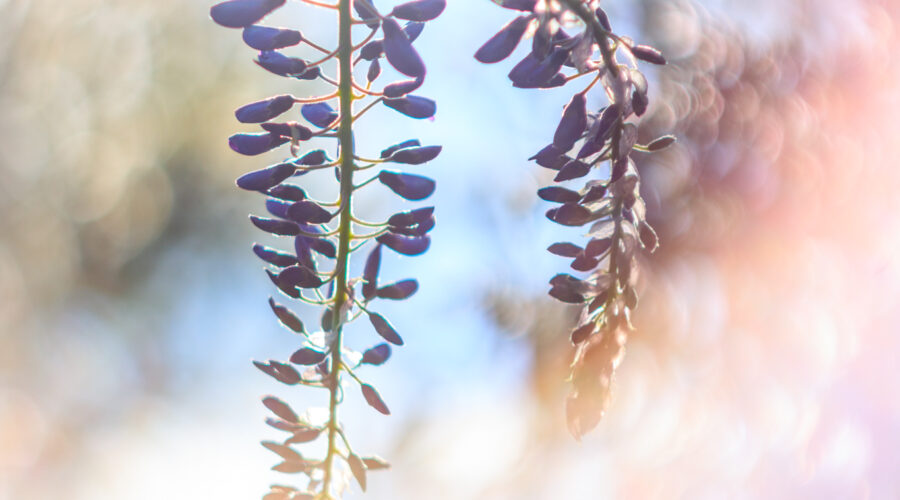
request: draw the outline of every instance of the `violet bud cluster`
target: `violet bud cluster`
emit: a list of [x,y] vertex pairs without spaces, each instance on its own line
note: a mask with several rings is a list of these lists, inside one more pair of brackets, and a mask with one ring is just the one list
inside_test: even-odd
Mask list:
[[[413,93],[424,83],[426,68],[413,43],[426,24],[445,9],[446,0],[413,0],[396,6],[388,13],[379,12],[372,0],[339,0],[331,10],[320,2],[301,0],[312,7],[330,10],[338,15],[339,45],[334,50],[322,48],[296,29],[267,25],[266,18],[287,0],[228,0],[212,6],[210,16],[219,25],[241,30],[244,43],[257,52],[254,62],[266,71],[297,82],[318,80],[334,87],[334,92],[321,96],[281,94],[241,106],[234,113],[239,122],[257,127],[255,131],[236,133],[227,140],[232,151],[253,157],[285,146],[286,157],[279,162],[243,175],[236,180],[238,187],[265,195],[268,214],[250,216],[251,223],[262,231],[282,238],[278,249],[257,243],[252,248],[281,297],[269,299],[269,307],[283,326],[297,336],[298,348],[285,360],[253,361],[259,370],[285,385],[319,388],[330,395],[325,419],[314,418],[314,412],[298,413],[283,399],[267,395],[262,402],[272,414],[267,423],[287,436],[262,444],[281,458],[274,470],[306,477],[296,486],[272,486],[264,499],[330,499],[339,496],[352,476],[365,491],[367,472],[389,467],[381,458],[357,454],[337,416],[338,404],[346,397],[360,396],[376,411],[387,416],[391,412],[378,390],[364,379],[365,367],[383,365],[404,340],[388,319],[377,311],[379,300],[406,300],[419,290],[416,279],[384,280],[381,276],[381,259],[385,250],[411,256],[422,254],[430,245],[429,233],[435,224],[434,207],[416,208],[394,214],[384,222],[369,222],[353,211],[353,195],[362,188],[380,183],[398,196],[415,202],[429,198],[435,190],[435,181],[423,175],[402,170],[415,169],[438,156],[442,147],[408,139],[388,147],[376,155],[359,155],[354,148],[354,125],[372,106],[383,105],[415,119],[430,118],[436,113],[435,101]],[[317,171],[332,172],[341,185],[337,200],[321,200],[306,190],[298,178]],[[344,343],[344,325],[360,317],[368,319],[372,340],[358,339],[368,347],[356,351]],[[291,307],[298,304],[322,308],[319,327],[305,324]],[[349,263],[351,253],[368,249],[361,277],[351,277]],[[326,439],[324,457],[301,454],[294,446]],[[336,139],[337,147],[334,159],[327,151],[307,146],[312,139]],[[304,44],[323,53],[316,61],[298,57],[291,48]],[[375,80],[392,72],[397,80],[374,91]],[[325,65],[336,61],[338,75],[328,76]],[[363,174],[369,178],[356,183],[353,176]]]
[[[581,318],[569,337],[576,347],[571,376],[573,387],[566,404],[569,431],[578,439],[597,425],[609,403],[611,378],[624,353],[625,342],[632,327],[630,318],[637,305],[637,259],[639,248],[652,252],[657,246],[657,236],[645,219],[646,207],[639,194],[640,179],[631,155],[632,151],[651,152],[667,147],[674,140],[667,135],[647,145],[637,144],[637,126],[627,120],[644,114],[648,106],[648,82],[638,67],[638,60],[660,65],[666,62],[658,50],[613,33],[606,13],[596,0],[495,0],[500,6],[520,12],[477,51],[474,58],[485,63],[496,63],[508,58],[527,35],[532,34],[530,52],[513,67],[508,76],[514,87],[544,89],[583,83],[564,108],[551,142],[531,158],[539,165],[556,172],[553,185],[538,190],[539,198],[554,205],[545,215],[560,225],[585,228],[588,239],[585,243],[558,242],[548,247],[551,253],[569,259],[572,274],[563,272],[550,279],[550,295],[563,302],[582,307]],[[594,111],[588,104],[594,87],[603,88],[608,104]],[[627,64],[618,63],[617,55],[625,56]]]

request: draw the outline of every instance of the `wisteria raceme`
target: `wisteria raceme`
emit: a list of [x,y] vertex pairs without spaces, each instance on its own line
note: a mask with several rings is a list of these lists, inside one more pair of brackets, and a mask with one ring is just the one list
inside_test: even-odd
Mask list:
[[[549,295],[563,302],[582,306],[582,316],[569,337],[576,348],[571,375],[573,387],[565,405],[570,432],[578,439],[597,425],[608,405],[613,374],[623,355],[628,333],[632,330],[630,317],[637,304],[635,261],[640,247],[651,252],[657,247],[656,235],[645,219],[645,206],[639,195],[639,173],[630,157],[631,151],[652,152],[670,145],[675,139],[667,135],[646,145],[636,144],[637,127],[627,119],[644,114],[649,103],[647,80],[637,67],[638,60],[663,65],[666,61],[660,52],[652,47],[634,44],[629,38],[613,33],[607,16],[596,0],[494,0],[503,7],[521,12],[478,50],[474,58],[485,63],[498,63],[511,55],[527,33],[533,33],[530,52],[508,73],[514,87],[549,89],[590,79],[564,108],[551,142],[531,158],[540,166],[557,171],[554,182],[574,181],[595,173],[601,178],[588,180],[580,187],[548,186],[537,191],[541,199],[558,205],[547,210],[548,219],[565,226],[587,227],[587,245],[565,242],[554,243],[548,249],[551,253],[571,259],[570,267],[584,278],[562,273],[551,279]],[[588,110],[589,90],[600,84],[610,104],[594,112]],[[619,64],[617,54],[624,54],[630,64]],[[565,31],[576,27],[577,34]]]
[[[437,158],[442,149],[410,138],[386,148],[374,159],[355,153],[354,123],[374,105],[381,104],[414,118],[431,118],[437,110],[434,100],[410,94],[422,85],[426,75],[425,64],[412,44],[423,31],[424,23],[437,17],[445,8],[447,0],[415,0],[397,5],[389,14],[381,14],[371,0],[340,0],[332,10],[320,2],[299,2],[338,13],[339,46],[333,51],[313,43],[297,29],[262,24],[268,15],[285,4],[287,0],[228,0],[212,6],[209,16],[221,26],[242,29],[243,42],[258,52],[253,62],[273,74],[293,80],[320,80],[335,87],[334,93],[310,98],[283,93],[241,106],[234,113],[239,123],[256,124],[263,130],[238,133],[228,138],[230,148],[243,155],[256,156],[289,144],[289,156],[281,162],[244,174],[235,181],[240,188],[265,194],[268,216],[251,215],[251,223],[262,231],[292,240],[288,250],[255,244],[252,251],[265,263],[267,275],[282,294],[282,299],[269,298],[269,306],[280,323],[298,337],[300,345],[286,360],[253,361],[259,370],[284,384],[319,388],[328,392],[329,403],[326,420],[315,420],[313,412],[297,413],[283,400],[271,395],[262,400],[272,415],[266,423],[289,435],[282,442],[264,441],[263,445],[282,459],[273,470],[307,476],[299,486],[271,486],[265,500],[338,498],[352,476],[364,491],[367,471],[388,468],[387,462],[375,456],[360,456],[354,451],[338,416],[339,401],[359,392],[347,390],[349,385],[358,385],[363,399],[379,413],[390,415],[388,405],[373,384],[364,382],[361,367],[382,365],[391,357],[391,345],[403,346],[404,340],[386,317],[376,311],[378,300],[403,301],[418,292],[418,282],[412,278],[379,284],[381,260],[384,247],[404,255],[419,255],[430,247],[429,231],[434,227],[433,206],[396,213],[384,222],[367,222],[353,211],[353,193],[377,181],[404,199],[416,201],[427,199],[435,191],[435,182],[422,175],[387,169],[371,174],[369,179],[354,184],[354,174],[366,173],[385,164],[420,165]],[[291,180],[318,170],[333,170],[340,184],[339,199],[327,202],[315,198]],[[357,353],[344,343],[344,325],[362,315],[368,318],[373,339],[385,340]],[[311,329],[288,307],[291,302],[323,307],[318,331]],[[308,458],[292,447],[321,438],[327,440],[324,457]],[[362,277],[349,276],[350,253],[369,247]],[[330,158],[326,151],[305,146],[312,139],[337,139],[337,159]],[[370,87],[383,73],[382,69],[393,68],[398,78],[378,92]],[[283,50],[304,45],[323,54],[318,60],[307,60]],[[354,80],[354,69],[362,63],[368,64],[365,85]],[[326,75],[325,64],[336,60],[339,73],[334,79]],[[354,111],[354,103],[368,101],[362,109]]]

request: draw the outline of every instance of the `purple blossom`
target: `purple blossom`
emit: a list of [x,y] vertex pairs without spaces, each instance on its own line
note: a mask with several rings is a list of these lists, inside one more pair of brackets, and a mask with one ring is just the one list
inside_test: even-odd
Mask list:
[[296,45],[300,43],[303,39],[301,32],[292,29],[272,27],[256,25],[252,25],[244,28],[242,36],[245,43],[252,48],[262,51],[270,51]]
[[231,0],[215,4],[210,10],[210,16],[217,23],[223,26],[233,28],[242,28],[253,24],[260,20],[271,12],[284,4],[286,0]]

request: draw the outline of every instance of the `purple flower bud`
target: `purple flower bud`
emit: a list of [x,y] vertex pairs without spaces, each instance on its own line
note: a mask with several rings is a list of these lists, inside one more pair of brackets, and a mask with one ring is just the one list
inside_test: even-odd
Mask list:
[[563,302],[568,303],[575,304],[579,304],[583,303],[585,299],[583,295],[558,287],[554,287],[549,291],[549,295]]
[[327,157],[327,153],[323,150],[320,149],[309,152],[294,162],[298,165],[311,166],[321,165],[331,160]]
[[608,32],[612,31],[610,23],[607,15],[603,9],[598,7],[595,11],[595,14],[600,25]]
[[296,287],[289,284],[284,281],[280,280],[278,274],[274,273],[266,268],[266,274],[275,285],[286,295],[292,298],[296,299],[300,297],[300,291]]
[[426,207],[404,212],[403,212],[392,215],[387,221],[389,225],[404,227],[420,224],[431,218],[434,212],[434,207]]
[[387,341],[398,346],[402,346],[404,343],[402,339],[396,331],[384,317],[377,313],[371,312],[369,315],[369,319],[378,334]]
[[659,151],[668,147],[676,142],[676,138],[671,135],[668,135],[657,138],[647,145],[647,150],[651,152]]
[[379,272],[381,257],[382,244],[376,244],[368,256],[365,265],[362,277],[364,281],[362,288],[362,292],[364,299],[369,300],[375,296],[377,291],[377,277]]
[[537,0],[501,0],[500,5],[505,8],[529,12],[533,12],[536,6]]
[[253,364],[259,369],[265,373],[279,381],[288,385],[296,385],[301,379],[299,373],[291,366],[273,361],[266,363],[258,361],[253,361]]
[[391,349],[389,344],[381,343],[365,351],[362,356],[361,363],[377,366],[382,364],[388,360],[391,354]]
[[[299,427],[293,430],[293,436],[286,441],[285,444],[304,443],[315,440],[321,433],[323,429],[301,426],[297,426]],[[293,500],[313,500],[313,496],[311,495],[297,493],[290,498]]]
[[360,457],[356,454],[350,453],[347,458],[348,465],[353,475],[363,492],[365,492],[367,487],[366,468]]
[[288,221],[276,219],[266,218],[251,215],[250,218],[253,224],[260,229],[266,232],[278,235],[288,236],[292,236],[299,233],[299,227],[295,223]]
[[375,388],[367,384],[361,384],[361,389],[365,399],[369,405],[384,415],[390,415],[390,412],[387,406],[381,398]]
[[395,99],[384,99],[382,102],[387,106],[413,118],[423,119],[433,117],[436,111],[436,105],[433,100],[418,96],[408,95],[404,97]]
[[581,198],[580,194],[572,190],[557,186],[550,186],[538,190],[537,194],[542,199],[546,201],[560,203],[573,203],[578,202]]
[[412,226],[402,227],[390,226],[389,231],[393,233],[408,236],[418,237],[423,236],[435,227],[435,218],[433,215],[422,222]]
[[320,363],[326,359],[326,353],[307,347],[305,347],[296,351],[291,355],[290,360],[292,363],[300,365],[314,365]]
[[571,160],[562,167],[557,175],[553,180],[557,182],[562,182],[564,181],[582,177],[586,175],[590,172],[590,165],[580,160]]
[[297,264],[297,259],[293,255],[276,250],[256,243],[253,247],[254,252],[260,259],[277,267],[286,267]]
[[261,51],[258,55],[255,61],[259,66],[279,76],[293,76],[303,74],[307,68],[307,63],[302,59],[286,56],[276,51]]
[[268,363],[266,363],[254,360],[253,363],[258,369],[271,376],[275,377],[277,373],[276,369]]
[[586,255],[582,254],[577,256],[570,265],[571,268],[577,271],[586,272],[593,270],[599,263],[599,261]]
[[277,218],[284,219],[289,219],[287,214],[291,203],[286,202],[282,200],[275,198],[268,198],[266,201],[266,208],[269,213],[273,215]]
[[383,52],[383,40],[377,39],[378,40],[373,40],[364,45],[360,50],[359,55],[362,59],[371,61],[376,60],[382,56]]
[[367,81],[370,83],[375,81],[381,73],[381,69],[380,64],[378,59],[373,59],[370,63],[367,73]]
[[566,151],[571,149],[584,132],[587,127],[587,116],[585,95],[582,93],[577,93],[572,98],[564,110],[562,118],[556,130],[553,141],[554,146],[561,150]]
[[606,143],[593,140],[586,140],[580,149],[575,158],[580,160],[588,157],[601,151]]
[[435,191],[436,182],[426,177],[417,175],[387,171],[381,171],[378,176],[379,181],[388,187],[397,194],[406,199],[416,201],[424,199],[428,197]]
[[367,470],[371,471],[390,468],[390,464],[383,459],[374,455],[373,457],[364,457],[363,462],[366,466]]
[[[541,22],[533,34],[532,41],[532,52],[537,59],[542,60],[546,58],[550,53],[553,47],[552,42],[551,23],[545,22]],[[554,28],[559,31],[558,27]]]
[[[591,284],[567,274],[558,274],[549,281],[552,287],[551,295],[558,298],[557,295],[575,298],[576,294],[579,298],[576,302],[581,302],[584,300],[583,295],[587,293],[591,290]],[[566,300],[560,299],[566,302]]]
[[263,404],[278,417],[289,423],[297,423],[299,419],[295,412],[291,408],[288,404],[276,397],[272,396],[268,396],[263,399]]
[[593,322],[592,322],[582,325],[573,330],[571,337],[571,342],[576,345],[579,344],[589,337],[590,335],[594,333],[596,326]]
[[424,77],[418,77],[412,80],[405,80],[391,83],[384,87],[383,92],[385,97],[390,98],[396,98],[401,97],[419,88],[424,81]]
[[390,15],[397,18],[413,21],[424,22],[434,19],[442,13],[446,6],[446,0],[415,0],[395,6]]
[[[298,236],[298,238],[305,238],[309,248],[326,257],[331,258],[336,258],[337,250],[335,244],[327,238],[321,237],[316,238],[312,237]],[[304,226],[302,229],[307,232],[317,232],[317,228],[313,226]]]
[[271,133],[289,140],[295,138],[300,141],[304,141],[308,140],[312,137],[312,133],[310,129],[296,122],[281,123],[262,123],[260,126],[265,130]]
[[384,35],[384,40],[383,47],[384,53],[389,63],[400,72],[408,76],[417,77],[424,77],[425,73],[425,67],[420,57],[413,47],[406,32],[401,28],[395,19],[389,18],[385,18],[382,22],[382,28]]
[[[362,59],[371,61],[380,58],[383,54],[383,39],[377,39],[369,42],[360,49],[359,55]],[[409,22],[403,27],[411,43],[422,33],[424,27],[424,23],[418,22]]]
[[424,253],[428,248],[430,244],[430,239],[428,236],[414,237],[407,237],[389,232],[378,237],[377,241],[397,252],[409,256],[415,256]]
[[293,96],[289,94],[283,94],[242,106],[235,111],[236,118],[242,123],[261,123],[270,120],[287,111],[292,107],[295,101]]
[[596,258],[599,257],[609,249],[611,245],[611,238],[596,238],[589,241],[585,248],[585,255],[592,258]]
[[531,53],[511,70],[508,76],[515,87],[522,88],[538,88],[552,79],[560,70],[567,59],[570,51],[556,46],[549,56],[541,60]]
[[297,236],[294,241],[295,252],[298,260],[298,265],[306,268],[314,272],[316,271],[316,263],[312,256],[310,243],[312,239],[304,236]]
[[263,441],[261,444],[268,449],[280,455],[286,462],[303,462],[301,455],[288,446],[269,441]]
[[402,300],[407,298],[414,294],[418,289],[418,282],[412,278],[407,280],[403,280],[383,287],[377,290],[377,296],[383,299]]
[[580,247],[571,243],[565,242],[560,242],[552,244],[548,247],[548,251],[553,254],[565,257],[573,258],[582,253],[583,249]]
[[267,191],[268,195],[284,200],[293,201],[300,201],[306,198],[306,195],[303,189],[297,186],[285,184],[281,184],[272,188]]
[[533,18],[529,15],[523,15],[514,19],[507,24],[478,50],[475,55],[476,60],[485,63],[496,63],[506,58],[514,51]]
[[552,144],[550,144],[529,159],[535,161],[540,166],[554,170],[559,170],[572,159],[564,154],[564,151],[561,151]]
[[308,68],[302,73],[299,75],[294,75],[294,77],[300,79],[310,81],[317,79],[321,74],[321,68],[318,66],[313,66],[315,67]]
[[636,116],[641,116],[645,113],[647,109],[649,104],[649,100],[647,94],[634,90],[632,94],[632,108]]
[[307,121],[320,128],[326,128],[338,119],[338,113],[326,102],[319,102],[321,103],[306,104],[301,107],[301,114]]
[[[293,432],[298,429],[306,427],[296,422],[288,422],[277,418],[267,417],[266,420],[266,424],[276,429],[288,432]],[[270,361],[270,363],[274,365],[277,361]]]
[[266,132],[264,133],[240,133],[232,135],[229,139],[229,145],[234,151],[244,155],[252,156],[264,153],[287,142],[288,139]]
[[421,164],[432,160],[438,156],[442,150],[442,146],[426,146],[424,147],[413,147],[401,149],[390,156],[389,160],[396,163],[410,164],[415,165]]
[[605,108],[596,124],[592,129],[593,135],[592,141],[602,144],[608,138],[612,131],[614,125],[619,118],[619,106],[615,103]]
[[252,25],[277,8],[284,4],[286,0],[229,0],[212,6],[210,10],[210,16],[216,23],[225,27],[236,28],[241,28]]
[[632,54],[638,59],[658,65],[666,65],[666,60],[663,56],[660,51],[652,47],[645,45],[637,45],[631,48]]
[[380,154],[380,158],[384,159],[389,157],[399,150],[413,147],[417,147],[421,145],[420,141],[416,139],[410,139],[394,145],[384,150]]
[[310,223],[315,224],[328,223],[333,217],[333,215],[313,201],[304,200],[293,203],[288,210],[288,214],[291,220],[305,224]]
[[587,183],[582,191],[584,193],[580,203],[585,204],[589,204],[602,199],[606,192],[607,188],[603,181],[593,180]]
[[296,167],[288,163],[281,163],[263,169],[248,173],[238,178],[236,181],[237,186],[243,189],[254,191],[264,191],[276,186],[294,174]]
[[252,25],[244,28],[242,36],[245,43],[252,48],[262,51],[274,50],[299,44],[303,39],[301,32],[292,29],[272,27],[256,25]]
[[414,42],[419,36],[422,32],[424,28],[425,24],[424,22],[410,21],[405,24],[404,29],[410,41],[410,42]]
[[278,281],[283,285],[288,287],[307,288],[311,289],[321,287],[322,281],[316,273],[302,266],[292,266],[284,269],[277,276]]
[[559,207],[548,210],[546,215],[549,219],[562,225],[571,226],[580,226],[590,221],[592,214],[590,210],[578,204],[565,203]]
[[542,89],[547,89],[559,87],[563,86],[567,81],[565,74],[560,72],[554,75],[551,79],[544,83],[538,87]]
[[378,28],[380,15],[370,0],[353,0],[353,7],[362,20],[367,21],[367,25],[370,29],[374,29]]
[[287,308],[286,307],[275,302],[273,298],[270,297],[268,302],[275,315],[276,315],[281,323],[296,333],[304,333],[305,329],[302,321]]

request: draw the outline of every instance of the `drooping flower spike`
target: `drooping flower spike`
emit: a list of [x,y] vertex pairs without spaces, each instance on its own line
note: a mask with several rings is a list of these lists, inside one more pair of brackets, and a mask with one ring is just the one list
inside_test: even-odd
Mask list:
[[[287,0],[229,0],[212,6],[210,16],[219,25],[242,30],[243,41],[256,52],[253,62],[274,75],[297,80],[321,80],[335,87],[334,92],[323,96],[280,94],[241,106],[234,113],[239,122],[260,127],[235,134],[228,139],[230,148],[243,155],[260,155],[287,146],[288,159],[238,177],[237,187],[266,195],[267,216],[251,215],[251,223],[264,232],[289,239],[285,250],[255,243],[252,250],[266,266],[265,271],[283,298],[269,298],[269,306],[281,324],[298,337],[298,348],[284,360],[253,361],[259,370],[284,384],[319,388],[328,392],[329,402],[325,420],[315,420],[314,412],[296,413],[288,403],[272,395],[262,400],[272,414],[266,423],[288,435],[285,439],[261,443],[282,459],[273,470],[307,476],[299,486],[272,486],[265,499],[330,499],[339,497],[351,475],[365,491],[367,471],[388,468],[387,462],[375,456],[363,457],[353,450],[336,411],[341,400],[356,393],[380,414],[389,415],[390,409],[376,388],[363,380],[363,367],[383,365],[391,357],[391,346],[403,346],[404,338],[377,309],[378,300],[406,300],[418,291],[418,281],[409,278],[379,284],[383,248],[409,256],[423,254],[430,246],[429,232],[434,226],[433,206],[396,213],[384,222],[367,222],[353,211],[354,192],[378,181],[403,199],[418,201],[429,198],[435,190],[435,181],[418,173],[408,173],[395,169],[425,164],[439,156],[442,147],[408,139],[388,147],[372,160],[355,152],[355,122],[373,106],[380,104],[417,119],[434,117],[437,105],[429,98],[411,94],[423,84],[426,74],[425,64],[413,45],[427,22],[437,17],[445,8],[447,0],[415,0],[398,5],[383,15],[370,0],[340,0],[332,8],[320,1],[298,1],[338,13],[339,46],[333,51],[317,45],[296,29],[266,25],[266,18]],[[340,184],[339,199],[327,202],[315,198],[291,180],[316,170],[333,170]],[[369,346],[358,353],[345,344],[344,325],[360,316],[368,317],[372,339],[358,341]],[[291,302],[322,307],[320,330],[307,325],[288,307]],[[353,279],[348,272],[351,252],[369,248],[362,276]],[[304,146],[312,138],[336,138],[338,159],[331,159],[325,151]],[[315,458],[302,455],[293,445],[325,439],[325,455]],[[304,44],[324,54],[320,60],[310,61],[291,55],[291,48]],[[371,87],[388,66],[396,71],[397,80],[376,91]],[[334,79],[323,72],[323,62],[337,59],[339,71]],[[354,80],[354,67],[368,63],[365,84]],[[394,164],[360,182],[353,177],[388,163]]]
[[[613,33],[607,16],[595,0],[495,0],[497,4],[520,13],[476,51],[475,58],[484,63],[498,63],[513,54],[528,32],[533,34],[530,52],[512,68],[508,75],[514,87],[545,89],[589,80],[566,104],[550,144],[531,157],[540,166],[556,171],[555,182],[568,183],[595,174],[596,178],[564,186],[548,186],[537,191],[540,198],[555,205],[545,213],[549,219],[564,226],[587,227],[588,243],[581,245],[569,242],[553,243],[548,251],[568,259],[575,276],[563,272],[551,279],[549,295],[563,302],[582,306],[581,318],[569,337],[576,347],[571,376],[573,387],[565,408],[570,432],[578,439],[597,425],[608,404],[613,374],[623,355],[626,338],[631,329],[630,317],[637,304],[635,261],[640,247],[651,252],[657,247],[656,234],[645,220],[645,206],[639,195],[639,174],[630,156],[633,151],[652,152],[668,146],[675,140],[667,135],[647,145],[637,144],[637,127],[627,119],[644,114],[649,103],[647,80],[637,67],[638,60],[660,65],[667,62],[659,51]],[[588,92],[598,84],[605,92],[609,105],[593,112],[588,109]],[[630,61],[629,66],[616,61],[621,53]]]

